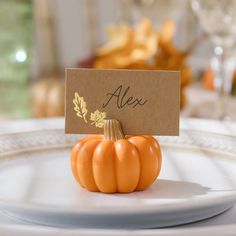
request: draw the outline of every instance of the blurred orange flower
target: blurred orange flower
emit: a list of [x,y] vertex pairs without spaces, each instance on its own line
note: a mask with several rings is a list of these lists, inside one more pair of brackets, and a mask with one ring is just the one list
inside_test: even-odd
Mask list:
[[192,80],[192,74],[191,69],[187,66],[186,61],[187,56],[190,54],[191,50],[181,51],[177,49],[173,42],[173,38],[176,32],[176,27],[174,22],[170,20],[165,21],[159,30],[154,30],[151,20],[147,18],[143,18],[138,24],[133,27],[130,27],[124,23],[117,26],[111,26],[108,30],[108,34],[109,42],[97,49],[93,63],[93,67],[101,69],[131,69],[170,70],[181,71],[181,107],[185,106],[186,99],[184,95],[184,87],[188,85]]

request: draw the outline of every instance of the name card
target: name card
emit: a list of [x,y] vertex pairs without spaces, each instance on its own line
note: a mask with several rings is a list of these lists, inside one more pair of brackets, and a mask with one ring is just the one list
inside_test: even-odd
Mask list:
[[66,108],[65,133],[92,134],[103,134],[103,129],[104,119],[116,119],[120,121],[125,134],[164,135],[179,135],[180,90],[180,73],[169,71],[123,70],[107,70],[85,69],[66,69]]

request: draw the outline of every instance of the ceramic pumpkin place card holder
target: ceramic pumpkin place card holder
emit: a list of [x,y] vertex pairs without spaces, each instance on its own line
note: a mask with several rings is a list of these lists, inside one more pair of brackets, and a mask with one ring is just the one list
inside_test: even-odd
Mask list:
[[75,178],[81,186],[91,191],[100,191],[105,193],[124,192],[132,192],[136,190],[144,190],[151,185],[160,173],[162,157],[160,147],[156,139],[150,136],[131,136],[126,138],[123,134],[120,124],[117,120],[110,119],[104,121],[104,135],[89,136],[79,140],[72,150],[71,163],[73,174]]
[[152,71],[106,70],[76,69],[67,69],[66,74],[66,133],[90,134],[89,135],[79,139],[72,149],[71,154],[71,167],[74,178],[80,186],[92,192],[115,193],[129,193],[135,191],[142,191],[148,188],[156,179],[160,173],[162,162],[162,155],[160,146],[156,138],[150,135],[179,135],[179,96],[180,80],[178,72]]

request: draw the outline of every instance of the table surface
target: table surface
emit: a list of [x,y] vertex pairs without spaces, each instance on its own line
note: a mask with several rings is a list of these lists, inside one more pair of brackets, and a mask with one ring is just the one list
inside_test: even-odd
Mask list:
[[[170,229],[155,229],[154,234],[158,230],[158,235],[187,235],[190,233],[194,236],[197,228],[197,236],[201,232],[202,235],[222,235],[224,232],[224,235],[236,235],[236,205],[228,211],[220,215],[207,220],[187,225],[182,226],[174,227]],[[49,119],[40,119],[18,120],[14,120],[0,121],[0,135],[11,133],[34,131],[39,130],[58,129],[62,129],[64,126],[64,118],[51,118]],[[214,120],[194,119],[184,118],[180,118],[180,128],[187,128],[193,130],[200,130],[234,136],[236,136],[236,123],[228,121],[222,122]],[[32,231],[36,235],[34,230],[36,226],[28,225],[16,220],[11,219],[0,212],[0,236],[7,235],[5,236],[12,235],[16,232],[15,230],[19,231],[19,235],[32,235]],[[55,230],[37,226],[38,228],[37,235],[54,235]],[[63,229],[59,231],[66,233],[60,235],[76,235],[76,231]],[[149,230],[147,235],[153,235]]]
[[[13,120],[0,120],[0,134],[23,132],[40,130],[57,129],[63,129],[65,122],[64,118],[45,118],[43,119],[33,119],[17,120],[11,119]],[[180,128],[186,128],[196,130],[211,132],[223,134],[236,136],[236,122],[228,121],[220,122],[222,121],[207,119],[182,118],[180,118]]]

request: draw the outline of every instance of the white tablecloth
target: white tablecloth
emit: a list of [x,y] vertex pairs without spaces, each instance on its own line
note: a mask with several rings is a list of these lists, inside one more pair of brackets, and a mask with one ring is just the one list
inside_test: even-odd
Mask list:
[[[236,205],[228,211],[220,215],[204,221],[187,225],[175,227],[168,229],[157,229],[142,231],[129,231],[117,232],[117,235],[125,235],[129,234],[136,235],[182,235],[210,235],[236,235]],[[9,218],[0,212],[0,236],[5,236],[16,235],[16,231],[18,236],[39,235],[58,235],[56,236],[64,235],[109,235],[109,231],[95,231],[79,230],[57,229],[40,226],[28,225],[20,221]],[[55,118],[57,119],[20,120],[0,121],[0,134],[23,132],[39,130],[64,128],[64,118]],[[236,123],[227,121],[228,122],[222,122],[211,120],[189,119],[181,119],[180,124],[181,128],[186,128],[194,130],[202,130],[210,132],[218,133],[236,136]]]

